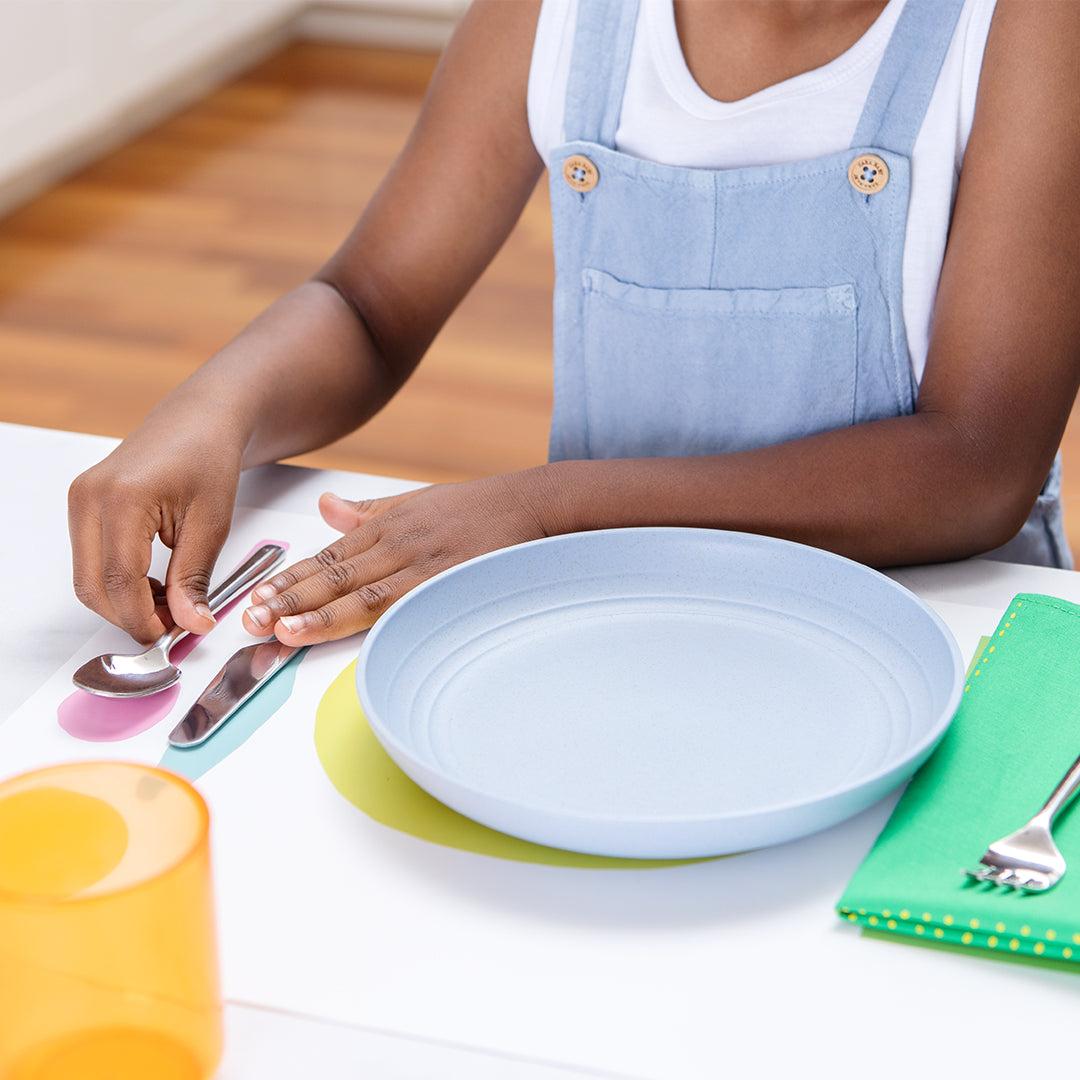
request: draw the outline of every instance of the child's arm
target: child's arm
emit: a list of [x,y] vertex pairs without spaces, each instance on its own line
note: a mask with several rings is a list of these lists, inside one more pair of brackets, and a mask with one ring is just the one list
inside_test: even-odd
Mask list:
[[315,278],[286,295],[156,407],[146,421],[107,459],[74,481],[69,497],[75,590],[82,601],[144,642],[164,630],[147,574],[153,537],[158,533],[174,551],[166,579],[171,617],[192,632],[206,632],[212,622],[197,609],[205,602],[209,574],[227,533],[240,469],[323,446],[368,420],[400,388],[451,311],[471,286],[510,232],[543,167],[528,132],[525,99],[537,4],[481,1],[467,14],[440,63],[415,130],[348,240]]
[[931,347],[916,414],[861,425],[759,450],[717,457],[565,462],[473,483],[431,487],[406,496],[357,505],[324,499],[323,514],[347,535],[324,552],[278,575],[262,609],[244,614],[250,629],[264,632],[273,624],[284,641],[299,644],[342,636],[367,626],[397,596],[431,574],[482,551],[548,534],[613,526],[650,525],[714,526],[773,534],[819,545],[879,566],[952,559],[984,552],[1007,541],[1021,527],[1047,474],[1080,381],[1080,112],[1075,91],[1080,27],[1073,5],[1028,5],[999,0],[986,55],[975,122],[967,152],[938,295]]

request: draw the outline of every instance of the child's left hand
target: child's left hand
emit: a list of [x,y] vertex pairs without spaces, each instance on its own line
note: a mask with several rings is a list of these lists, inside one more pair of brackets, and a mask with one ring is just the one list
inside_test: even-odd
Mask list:
[[318,553],[281,572],[252,592],[253,605],[242,616],[246,630],[261,637],[272,632],[288,645],[308,645],[343,637],[368,628],[393,602],[426,579],[451,566],[489,551],[550,535],[550,489],[542,468],[475,481],[434,485],[393,497],[352,502],[327,493],[319,501],[323,519],[345,535]]

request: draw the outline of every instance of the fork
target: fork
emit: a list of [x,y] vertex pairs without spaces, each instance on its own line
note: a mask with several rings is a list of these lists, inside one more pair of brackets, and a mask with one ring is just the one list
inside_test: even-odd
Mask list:
[[990,844],[980,860],[980,868],[963,871],[969,876],[977,880],[1033,892],[1045,891],[1058,883],[1066,872],[1066,862],[1053,840],[1051,830],[1055,817],[1080,787],[1080,757],[1078,757],[1037,814],[1022,828]]

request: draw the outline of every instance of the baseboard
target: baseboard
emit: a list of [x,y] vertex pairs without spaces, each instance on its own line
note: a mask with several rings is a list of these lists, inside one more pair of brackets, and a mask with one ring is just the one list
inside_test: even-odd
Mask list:
[[316,0],[297,17],[294,27],[297,37],[307,40],[429,51],[440,51],[447,43],[459,18],[467,6],[467,2],[419,0],[407,4],[392,0],[373,3],[369,0],[335,0],[331,2]]

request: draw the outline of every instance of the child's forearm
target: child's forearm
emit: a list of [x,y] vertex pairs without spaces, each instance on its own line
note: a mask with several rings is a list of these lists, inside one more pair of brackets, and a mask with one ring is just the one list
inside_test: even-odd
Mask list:
[[[253,635],[273,632],[288,645],[307,645],[366,629],[400,596],[433,574],[480,554],[509,545],[577,530],[653,525],[700,526],[758,532],[810,543],[879,566],[952,559],[985,551],[1006,542],[1021,525],[1041,479],[1034,471],[1025,479],[1014,455],[996,453],[991,441],[973,441],[951,417],[929,412],[869,423],[773,447],[716,457],[565,461],[467,483],[436,485],[389,498],[354,502],[326,495],[319,505],[326,520],[344,534],[323,551],[283,571],[255,591],[255,605],[244,614],[244,624]],[[1048,439],[1043,475],[1054,450]]]
[[1024,476],[1005,447],[1000,455],[967,439],[951,421],[931,413],[864,424],[762,449],[716,457],[666,458],[560,462],[545,467],[543,481],[529,480],[547,529],[554,532],[641,525],[706,526],[770,534],[823,547],[873,565],[884,566],[955,559],[982,553],[1008,541],[1023,524],[1053,455],[1050,439],[1037,473]]
[[362,316],[326,281],[310,281],[282,297],[157,406],[142,427],[151,431],[183,424],[196,425],[210,444],[224,444],[239,453],[245,468],[320,447],[355,429],[385,404],[404,380],[376,346]]

